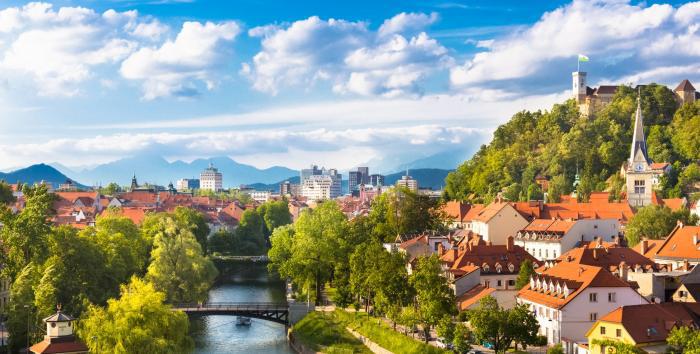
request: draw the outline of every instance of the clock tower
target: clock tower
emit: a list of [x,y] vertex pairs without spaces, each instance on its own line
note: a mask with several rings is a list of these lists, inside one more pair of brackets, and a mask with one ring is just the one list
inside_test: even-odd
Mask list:
[[652,169],[652,163],[647,154],[647,147],[644,132],[643,118],[641,108],[640,98],[638,96],[638,103],[635,115],[634,128],[630,154],[629,158],[627,162],[626,175],[627,199],[629,204],[634,207],[640,207],[652,204],[653,180],[655,173]]

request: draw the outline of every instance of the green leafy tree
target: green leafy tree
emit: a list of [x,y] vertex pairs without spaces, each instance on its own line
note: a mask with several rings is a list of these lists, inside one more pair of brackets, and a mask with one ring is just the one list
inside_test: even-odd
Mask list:
[[454,337],[452,342],[454,351],[459,354],[464,354],[471,350],[472,338],[472,334],[468,327],[462,323],[457,323],[455,327],[454,333]]
[[667,342],[671,347],[670,352],[676,354],[676,353],[693,354],[700,354],[700,332],[696,329],[686,326],[680,326],[672,329],[667,338]]
[[557,344],[557,345],[551,347],[547,349],[547,354],[565,354],[565,353],[561,344]]
[[639,243],[643,237],[647,237],[651,239],[659,239],[667,236],[672,230],[676,224],[677,219],[674,216],[672,211],[668,207],[664,207],[653,205],[640,208],[628,224],[625,231],[625,235],[629,245],[633,246]]
[[176,220],[186,225],[194,235],[197,241],[200,245],[204,254],[208,254],[208,237],[210,233],[210,229],[204,215],[200,212],[190,208],[179,206],[174,209],[174,216]]
[[266,241],[264,231],[264,221],[260,214],[256,210],[251,209],[244,211],[239,224],[235,232],[235,239],[234,243],[235,253],[245,255],[258,255],[264,253],[266,248]]
[[[271,236],[272,247],[268,252],[270,259],[269,269],[277,270],[281,276],[291,278],[297,290],[308,292],[318,304],[321,299],[322,286],[330,280],[336,264],[340,259],[347,259],[348,255],[342,255],[342,246],[344,236],[348,234],[348,224],[345,216],[335,202],[325,202],[312,209],[304,211],[293,227],[293,232],[287,227],[278,227]],[[310,289],[314,289],[313,294]]]
[[442,275],[442,271],[439,259],[435,254],[431,256],[419,259],[417,269],[410,275],[409,280],[416,292],[417,313],[421,324],[425,333],[425,340],[427,341],[429,337],[430,329],[434,326],[445,316],[452,315],[456,313],[454,294],[450,288]]
[[535,183],[533,183],[528,186],[527,195],[527,200],[543,200],[544,196],[542,191],[539,185]]
[[0,181],[0,205],[14,203],[16,199],[13,194],[13,190],[12,189],[8,184],[3,181]]
[[166,294],[166,299],[171,302],[187,302],[202,301],[206,299],[207,293],[217,274],[217,271],[213,264],[202,252],[201,247],[188,227],[182,225],[171,218],[160,219],[160,230],[155,236],[151,260],[146,276],[147,280],[151,281],[155,287]]
[[209,251],[218,253],[223,254],[227,254],[234,253],[235,247],[235,233],[222,229],[221,229],[210,237],[208,241]]
[[520,265],[519,273],[515,285],[516,289],[522,289],[525,285],[529,284],[530,279],[535,272],[533,262],[529,259],[525,259]]
[[264,221],[264,232],[266,237],[269,237],[275,228],[292,223],[291,215],[289,211],[288,202],[285,200],[280,200],[278,201],[269,201],[258,207],[258,212],[262,217]]
[[373,201],[369,217],[370,222],[373,227],[372,236],[385,242],[393,241],[397,235],[419,233],[429,230],[445,230],[445,215],[440,208],[440,202],[423,195],[413,192],[406,188],[398,188],[382,194]]
[[474,334],[480,342],[488,342],[493,344],[493,350],[497,353],[505,353],[513,341],[524,346],[538,343],[537,333],[539,326],[537,321],[524,305],[519,305],[512,309],[505,309],[498,305],[497,301],[492,297],[488,296],[480,300],[478,307],[470,313],[470,322],[473,328]]
[[190,353],[194,347],[192,339],[188,335],[188,320],[186,314],[172,310],[169,306],[164,304],[165,294],[156,290],[153,285],[134,276],[128,285],[121,286],[121,298],[109,300],[106,308],[93,305],[89,309],[84,319],[80,321],[78,328],[78,334],[88,346],[91,352],[102,353]]
[[41,265],[48,256],[48,249],[47,240],[51,231],[50,217],[52,212],[52,207],[55,196],[48,192],[47,186],[41,185],[30,187],[24,186],[23,192],[25,199],[25,207],[16,215],[6,212],[0,213],[3,226],[0,230],[0,236],[5,252],[0,253],[4,266],[2,270],[2,276],[15,280],[17,274],[31,261]]
[[532,345],[538,342],[539,323],[537,320],[532,314],[527,305],[520,304],[508,310],[508,323],[510,332],[513,333],[513,340],[515,343],[515,348],[517,351],[519,343],[524,349],[529,345]]
[[122,189],[117,183],[113,182],[111,182],[106,186],[99,189],[100,194],[111,196],[115,196],[118,193],[122,191]]
[[455,335],[456,326],[451,317],[452,316],[446,316],[439,320],[435,328],[436,333],[439,337],[443,339],[444,343],[451,343],[454,341]]
[[682,158],[686,160],[696,160],[700,159],[700,144],[698,144],[697,137],[700,136],[700,101],[696,101],[695,103],[683,105],[675,114],[671,126],[672,132],[671,138],[674,147]]
[[[9,334],[9,347],[13,352],[17,352],[26,346],[27,341],[33,342],[38,338],[39,318],[33,305],[35,292],[34,288],[39,281],[42,272],[41,268],[33,263],[29,263],[20,271],[14,281],[10,290],[10,300],[8,303],[7,315],[8,313],[7,326]],[[28,341],[27,334],[28,326],[30,330]]]
[[678,189],[682,192],[686,194],[690,194],[696,190],[695,186],[700,180],[700,167],[698,164],[692,163],[685,168],[680,174],[678,178]]

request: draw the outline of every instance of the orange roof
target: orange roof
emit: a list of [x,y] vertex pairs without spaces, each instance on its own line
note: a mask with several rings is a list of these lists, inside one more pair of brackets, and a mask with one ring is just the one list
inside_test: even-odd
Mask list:
[[86,345],[76,340],[68,341],[58,341],[49,339],[45,339],[38,343],[33,345],[29,350],[34,353],[41,354],[76,353],[87,353],[88,349]]
[[562,308],[584,290],[590,287],[631,287],[631,285],[608,271],[600,267],[586,265],[569,262],[561,262],[550,268],[544,270],[534,277],[548,283],[559,284],[562,288],[566,286],[570,292],[568,297],[551,290],[544,291],[543,289],[532,289],[529,284],[519,291],[517,297],[553,308]]
[[504,202],[492,202],[477,213],[473,220],[485,222],[489,221],[499,213],[508,203]]
[[677,326],[692,326],[697,328],[700,324],[700,303],[679,303],[668,302],[664,303],[623,306],[614,310],[600,319],[601,322],[621,324],[634,340],[637,344],[642,343],[661,342],[665,341],[670,331]]
[[[658,240],[643,240],[633,247],[632,249],[638,253],[650,259],[654,259],[660,247],[665,241],[665,239]],[[642,252],[642,249],[643,245],[646,251]],[[644,244],[646,241],[646,245]]]
[[475,286],[457,298],[457,305],[459,311],[463,311],[468,309],[473,305],[479,302],[483,298],[493,293],[496,289],[484,286],[480,284]]
[[596,247],[581,247],[572,249],[560,256],[557,261],[561,262],[587,265],[591,266],[602,267],[610,271],[617,271],[623,262],[626,266],[634,268],[639,266],[645,269],[657,269],[656,264],[650,259],[627,247],[621,247],[613,243],[609,243],[605,245],[598,244]]
[[110,209],[105,213],[109,213],[113,215],[125,217],[131,220],[134,224],[139,225],[143,222],[148,212],[154,212],[155,210],[154,208],[138,207],[122,207],[120,208]]
[[[520,246],[512,245],[510,249],[505,245],[499,245],[477,244],[468,243],[467,245],[460,245],[458,250],[453,250],[449,251],[441,257],[441,260],[449,265],[451,269],[462,269],[468,266],[475,266],[480,267],[482,273],[491,274],[513,274],[519,271],[521,262],[528,259],[536,265],[542,264]],[[456,252],[456,257],[449,253]],[[451,258],[455,258],[453,262],[449,262]],[[512,264],[513,271],[510,270]]]
[[687,259],[690,261],[700,261],[700,226],[685,226],[681,224],[675,228],[660,247],[655,257],[660,258],[676,259],[681,260]]
[[472,220],[484,207],[480,204],[471,204],[465,203],[458,201],[450,201],[444,204],[442,209],[448,216],[451,220],[461,222],[466,222]]
[[513,203],[513,207],[527,219],[569,219],[573,220],[584,219],[617,219],[624,223],[630,219],[635,214],[627,202],[616,203],[616,202],[609,203],[606,198],[605,202],[599,201],[595,201],[587,203],[579,203],[574,200],[563,203],[548,203],[540,205],[532,205],[532,203],[524,202]]
[[653,170],[662,170],[668,167],[670,164],[666,162],[654,162],[656,163],[651,163],[650,168]]

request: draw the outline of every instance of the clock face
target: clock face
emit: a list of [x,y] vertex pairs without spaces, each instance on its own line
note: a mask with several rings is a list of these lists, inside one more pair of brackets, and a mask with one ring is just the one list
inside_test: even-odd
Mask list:
[[642,171],[643,169],[643,165],[641,163],[637,163],[639,164],[636,164],[635,169],[637,171]]

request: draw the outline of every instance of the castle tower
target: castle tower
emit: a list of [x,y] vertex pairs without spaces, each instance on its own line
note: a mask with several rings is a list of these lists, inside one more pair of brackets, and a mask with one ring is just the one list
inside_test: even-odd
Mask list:
[[138,185],[135,173],[132,178],[130,189],[132,192],[138,189]]
[[629,158],[627,162],[626,175],[627,198],[630,205],[634,207],[641,207],[651,204],[653,189],[652,185],[654,174],[651,168],[651,161],[648,156],[646,142],[644,134],[643,118],[641,108],[641,102],[638,96],[638,102],[633,130],[633,136]]
[[695,89],[689,80],[685,79],[674,89],[674,93],[676,94],[678,102],[682,105],[686,103],[693,103],[696,99],[697,94]]
[[57,354],[68,353],[72,353],[76,354],[83,353],[88,353],[88,349],[86,345],[79,341],[73,334],[73,324],[74,318],[66,314],[62,313],[59,306],[57,313],[42,320],[46,323],[46,334],[43,340],[29,348],[29,352],[37,354],[42,353],[53,353]]
[[586,79],[588,73],[584,72],[577,71],[572,73],[572,94],[577,103],[580,104],[586,103],[585,102],[587,91],[587,84]]

